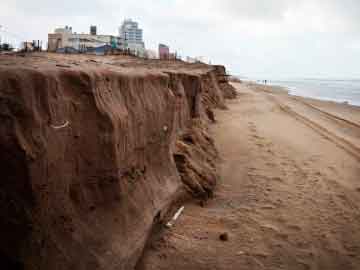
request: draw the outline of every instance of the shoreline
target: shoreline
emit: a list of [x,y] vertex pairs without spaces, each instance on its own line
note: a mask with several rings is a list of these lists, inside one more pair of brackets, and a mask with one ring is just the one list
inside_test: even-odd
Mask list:
[[[249,85],[258,89],[272,93],[280,93],[285,96],[286,96],[291,100],[295,100],[300,101],[304,103],[308,106],[311,106],[323,111],[324,112],[330,114],[334,117],[344,119],[347,121],[350,121],[357,124],[360,124],[360,106],[340,102],[325,100],[314,98],[301,96],[297,95],[293,95],[285,88],[281,86],[266,85],[255,83],[248,83],[250,84],[245,83],[244,85]],[[355,116],[358,115],[358,117]]]
[[360,109],[360,103],[353,103],[353,101],[349,100],[345,100],[343,101],[335,99],[337,98],[313,96],[309,96],[305,94],[294,93],[294,90],[290,89],[292,88],[291,86],[287,86],[276,84],[272,84],[271,82],[268,84],[267,85],[263,84],[253,81],[243,81],[244,83],[249,84],[254,84],[262,86],[268,86],[276,88],[281,88],[289,94],[289,95],[299,97],[305,98],[318,100],[323,101],[331,102],[348,105],[350,106],[359,107]]

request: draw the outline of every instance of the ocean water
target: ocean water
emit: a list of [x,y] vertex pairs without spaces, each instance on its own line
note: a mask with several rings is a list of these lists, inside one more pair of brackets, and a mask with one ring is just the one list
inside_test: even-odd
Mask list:
[[[273,79],[268,80],[268,84],[273,85],[279,86],[283,87],[287,89],[291,95],[295,95],[300,96],[332,101],[339,102],[347,102],[352,105],[360,106],[360,79],[323,79],[306,78],[302,79]],[[247,81],[251,81],[259,83],[262,81],[257,78],[251,78],[243,76],[237,76],[242,80]]]
[[288,89],[290,94],[295,95],[319,99],[340,102],[347,102],[350,104],[360,106],[360,79],[293,79],[289,80],[270,80],[268,84],[274,85],[281,86]]

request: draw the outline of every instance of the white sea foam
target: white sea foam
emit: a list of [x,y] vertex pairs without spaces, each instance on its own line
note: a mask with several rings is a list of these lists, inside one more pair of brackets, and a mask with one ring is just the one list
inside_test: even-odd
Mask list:
[[319,99],[340,102],[347,102],[350,104],[360,106],[360,79],[296,79],[292,80],[270,80],[269,84],[281,86],[288,88],[290,94],[295,95]]

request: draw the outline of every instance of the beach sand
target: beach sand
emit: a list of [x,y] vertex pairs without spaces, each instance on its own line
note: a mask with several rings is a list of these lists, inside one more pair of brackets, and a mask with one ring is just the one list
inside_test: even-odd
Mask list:
[[[291,96],[281,89],[274,87],[243,83],[235,85],[239,93],[239,98],[228,103],[229,110],[217,111],[217,123],[211,128],[221,156],[221,177],[213,199],[202,207],[194,202],[186,204],[184,211],[173,228],[164,231],[150,244],[137,268],[139,269],[318,269],[360,269],[360,108],[349,105]],[[228,235],[228,241],[222,241],[219,237],[224,233]]]

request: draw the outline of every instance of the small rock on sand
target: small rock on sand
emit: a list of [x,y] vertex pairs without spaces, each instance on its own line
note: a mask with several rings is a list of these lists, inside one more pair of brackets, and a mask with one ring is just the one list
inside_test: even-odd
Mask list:
[[228,233],[225,232],[225,233],[220,234],[219,239],[222,241],[228,241],[229,240],[229,236]]

